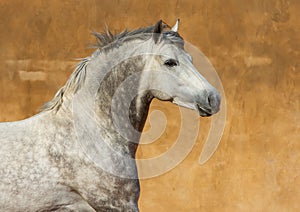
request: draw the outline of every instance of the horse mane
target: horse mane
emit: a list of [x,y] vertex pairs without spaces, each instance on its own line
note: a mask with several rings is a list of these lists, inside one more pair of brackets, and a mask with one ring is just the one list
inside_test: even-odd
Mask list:
[[[126,42],[131,41],[135,39],[140,39],[144,40],[148,39],[152,37],[155,26],[147,26],[149,27],[140,28],[130,31],[126,30],[118,34],[113,34],[107,26],[105,32],[99,33],[94,31],[93,34],[97,40],[96,44],[91,46],[98,49],[92,56],[82,59],[80,63],[78,64],[68,80],[65,85],[58,90],[53,99],[43,105],[40,109],[40,111],[48,111],[53,110],[57,111],[61,106],[63,102],[63,97],[66,93],[70,93],[75,94],[76,92],[84,83],[86,75],[86,67],[89,61],[95,56],[101,52],[105,52],[110,50],[116,47],[121,45]],[[176,44],[183,46],[183,40],[181,36],[176,32],[169,31],[165,31],[161,33],[163,37],[167,37],[170,41]],[[162,24],[162,29],[170,28],[166,23]]]
[[40,109],[40,111],[58,110],[61,106],[63,102],[63,98],[64,94],[69,92],[76,93],[76,92],[83,84],[85,79],[86,73],[86,68],[87,64],[90,59],[91,58],[84,58],[76,67],[74,72],[73,72],[68,80],[65,85],[58,90],[53,99],[43,105]]
[[135,38],[146,38],[146,36],[144,35],[150,34],[153,32],[154,26],[148,26],[150,27],[140,28],[132,31],[128,31],[127,29],[122,32],[118,34],[113,34],[110,30],[109,28],[106,28],[105,32],[100,33],[96,32],[93,32],[93,34],[96,38],[98,43],[93,46],[102,50],[108,50],[117,45],[121,42],[123,42],[134,39]]
[[[136,39],[140,39],[145,40],[150,38],[154,35],[153,34],[155,28],[155,24],[154,26],[150,26],[136,29],[131,31],[128,31],[127,29],[122,32],[118,34],[114,34],[110,31],[108,27],[107,26],[105,31],[101,33],[93,32],[93,34],[96,38],[98,43],[92,46],[95,47],[103,51],[109,50],[126,42]],[[183,44],[183,40],[181,36],[176,32],[166,30],[162,32],[162,36],[165,38],[167,37],[172,43],[179,44]],[[167,28],[171,30],[171,27],[165,23],[163,22],[161,28],[162,26],[162,30]]]

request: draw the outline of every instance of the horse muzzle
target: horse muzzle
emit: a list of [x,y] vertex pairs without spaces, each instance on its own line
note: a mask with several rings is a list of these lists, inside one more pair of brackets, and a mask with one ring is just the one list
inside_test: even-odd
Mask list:
[[201,97],[202,101],[199,101],[196,103],[196,107],[200,116],[204,117],[208,117],[218,112],[220,109],[221,98],[219,93],[217,92],[213,92],[209,94],[208,94],[206,98],[203,101],[203,97],[202,99]]

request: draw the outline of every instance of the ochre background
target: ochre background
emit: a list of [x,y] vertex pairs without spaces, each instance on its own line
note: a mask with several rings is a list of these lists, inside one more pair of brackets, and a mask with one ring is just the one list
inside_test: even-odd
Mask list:
[[[216,69],[222,81],[226,95],[227,113],[226,127],[219,148],[211,159],[202,166],[197,163],[212,120],[201,118],[201,131],[193,149],[186,159],[175,168],[161,176],[141,181],[141,198],[139,204],[142,212],[153,211],[300,211],[300,112],[299,108],[300,90],[300,12],[300,2],[296,0],[230,0],[226,1],[184,0],[135,0],[131,1],[119,0],[43,0],[0,0],[0,112],[0,121],[8,121],[19,120],[33,115],[43,103],[51,98],[72,72],[75,64],[73,59],[85,57],[94,51],[85,47],[96,41],[91,35],[91,31],[102,31],[106,23],[114,31],[119,32],[126,28],[131,29],[152,24],[161,19],[170,24],[174,23],[177,17],[181,17],[180,33],[186,40],[199,48],[210,60]],[[174,142],[179,132],[180,122],[180,115],[178,107],[171,104],[154,101],[151,108],[162,110],[168,116],[168,124],[165,132],[160,139],[150,145],[142,145],[138,152],[138,158],[146,158],[164,153]]]

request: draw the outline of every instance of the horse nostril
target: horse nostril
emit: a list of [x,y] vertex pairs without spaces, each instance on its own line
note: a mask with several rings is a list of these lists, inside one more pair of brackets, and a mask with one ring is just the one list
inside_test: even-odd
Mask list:
[[211,111],[215,113],[219,111],[220,103],[220,97],[219,93],[214,93],[216,92],[209,94],[208,99],[207,98],[208,103],[211,108]]
[[211,107],[212,106],[211,103],[211,96],[208,96],[208,103]]

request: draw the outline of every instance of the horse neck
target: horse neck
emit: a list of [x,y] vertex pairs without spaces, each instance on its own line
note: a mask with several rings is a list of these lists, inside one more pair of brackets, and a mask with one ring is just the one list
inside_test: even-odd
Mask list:
[[150,104],[153,97],[149,92],[140,90],[141,86],[140,81],[145,65],[145,59],[141,56],[136,56],[123,61],[116,65],[110,70],[106,70],[106,74],[101,79],[94,103],[94,107],[95,113],[98,119],[98,125],[107,137],[106,140],[110,141],[110,145],[114,146],[122,152],[126,154],[130,154],[134,158],[135,153],[147,116]]

